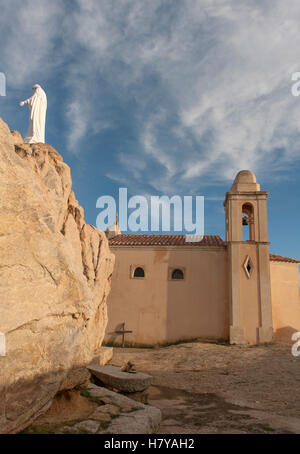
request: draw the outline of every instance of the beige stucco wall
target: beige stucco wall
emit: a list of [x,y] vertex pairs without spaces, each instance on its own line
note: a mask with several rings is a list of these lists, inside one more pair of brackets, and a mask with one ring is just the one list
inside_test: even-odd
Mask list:
[[[179,340],[196,338],[227,339],[229,328],[228,285],[228,277],[227,254],[225,248],[185,247],[176,248],[168,247],[111,247],[112,251],[116,257],[116,263],[112,281],[112,288],[108,301],[108,325],[105,338],[106,342],[121,342],[121,337],[112,334],[122,322],[126,322],[126,328],[134,332],[126,336],[127,342],[152,345],[157,343],[174,342]],[[130,265],[141,265],[145,267],[146,279],[130,279]],[[185,279],[181,281],[171,281],[168,277],[170,268],[185,268]]]
[[[258,340],[258,336],[257,332],[259,325],[259,298],[258,275],[258,253],[256,244],[252,244],[242,243],[240,249],[240,261],[239,265],[240,279],[240,283],[241,325],[244,330],[244,339],[246,343],[252,344],[256,344]],[[253,265],[253,270],[250,280],[247,276],[243,266],[247,255],[251,258]]]
[[[236,315],[239,320],[234,323],[243,329],[243,342],[247,344],[254,344],[272,341],[272,319],[271,302],[270,279],[270,269],[269,248],[268,244],[249,242],[242,242],[234,246],[238,249],[238,259],[232,260],[232,286],[238,289],[239,307],[240,313]],[[244,267],[247,257],[251,258],[252,266],[252,272],[249,278]]]
[[291,337],[293,333],[300,330],[300,302],[299,295],[298,272],[298,265],[293,263],[279,262],[271,261],[271,281],[272,303],[274,337],[276,341],[291,342]]

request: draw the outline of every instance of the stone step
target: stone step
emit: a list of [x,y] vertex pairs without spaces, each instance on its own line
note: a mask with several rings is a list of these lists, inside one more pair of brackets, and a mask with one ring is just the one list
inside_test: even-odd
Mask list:
[[140,392],[145,390],[151,385],[152,381],[152,376],[144,373],[139,372],[132,374],[133,373],[124,372],[118,367],[109,365],[103,366],[95,365],[97,364],[93,363],[88,366],[90,373],[100,380],[104,385],[111,389],[116,389],[121,392],[131,393]]

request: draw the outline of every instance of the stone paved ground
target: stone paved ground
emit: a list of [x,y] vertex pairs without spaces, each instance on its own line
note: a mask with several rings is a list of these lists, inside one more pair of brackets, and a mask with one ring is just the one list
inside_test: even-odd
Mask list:
[[114,349],[114,355],[111,364],[122,365],[129,360],[135,363],[138,370],[149,373],[154,377],[153,386],[150,390],[150,404],[159,407],[163,413],[163,420],[159,433],[300,433],[300,357],[292,357],[290,346],[277,344],[255,347],[243,347],[195,342],[154,349]]

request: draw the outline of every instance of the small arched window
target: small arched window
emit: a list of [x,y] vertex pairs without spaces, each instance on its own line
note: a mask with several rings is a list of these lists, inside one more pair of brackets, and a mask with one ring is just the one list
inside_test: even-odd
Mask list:
[[172,276],[172,280],[180,280],[184,279],[184,275],[183,271],[179,269],[175,269],[172,273],[171,278]]
[[132,277],[137,278],[143,278],[145,277],[145,273],[143,268],[142,267],[138,267],[136,268],[135,268],[134,272],[134,276]]

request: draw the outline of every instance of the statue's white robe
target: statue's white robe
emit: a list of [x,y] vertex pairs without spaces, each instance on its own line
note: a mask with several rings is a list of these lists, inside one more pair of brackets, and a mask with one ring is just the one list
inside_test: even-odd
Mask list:
[[26,137],[24,140],[25,143],[45,143],[45,125],[46,121],[47,99],[46,94],[43,89],[38,87],[32,97],[23,102],[29,106],[30,114],[29,128],[27,132]]

